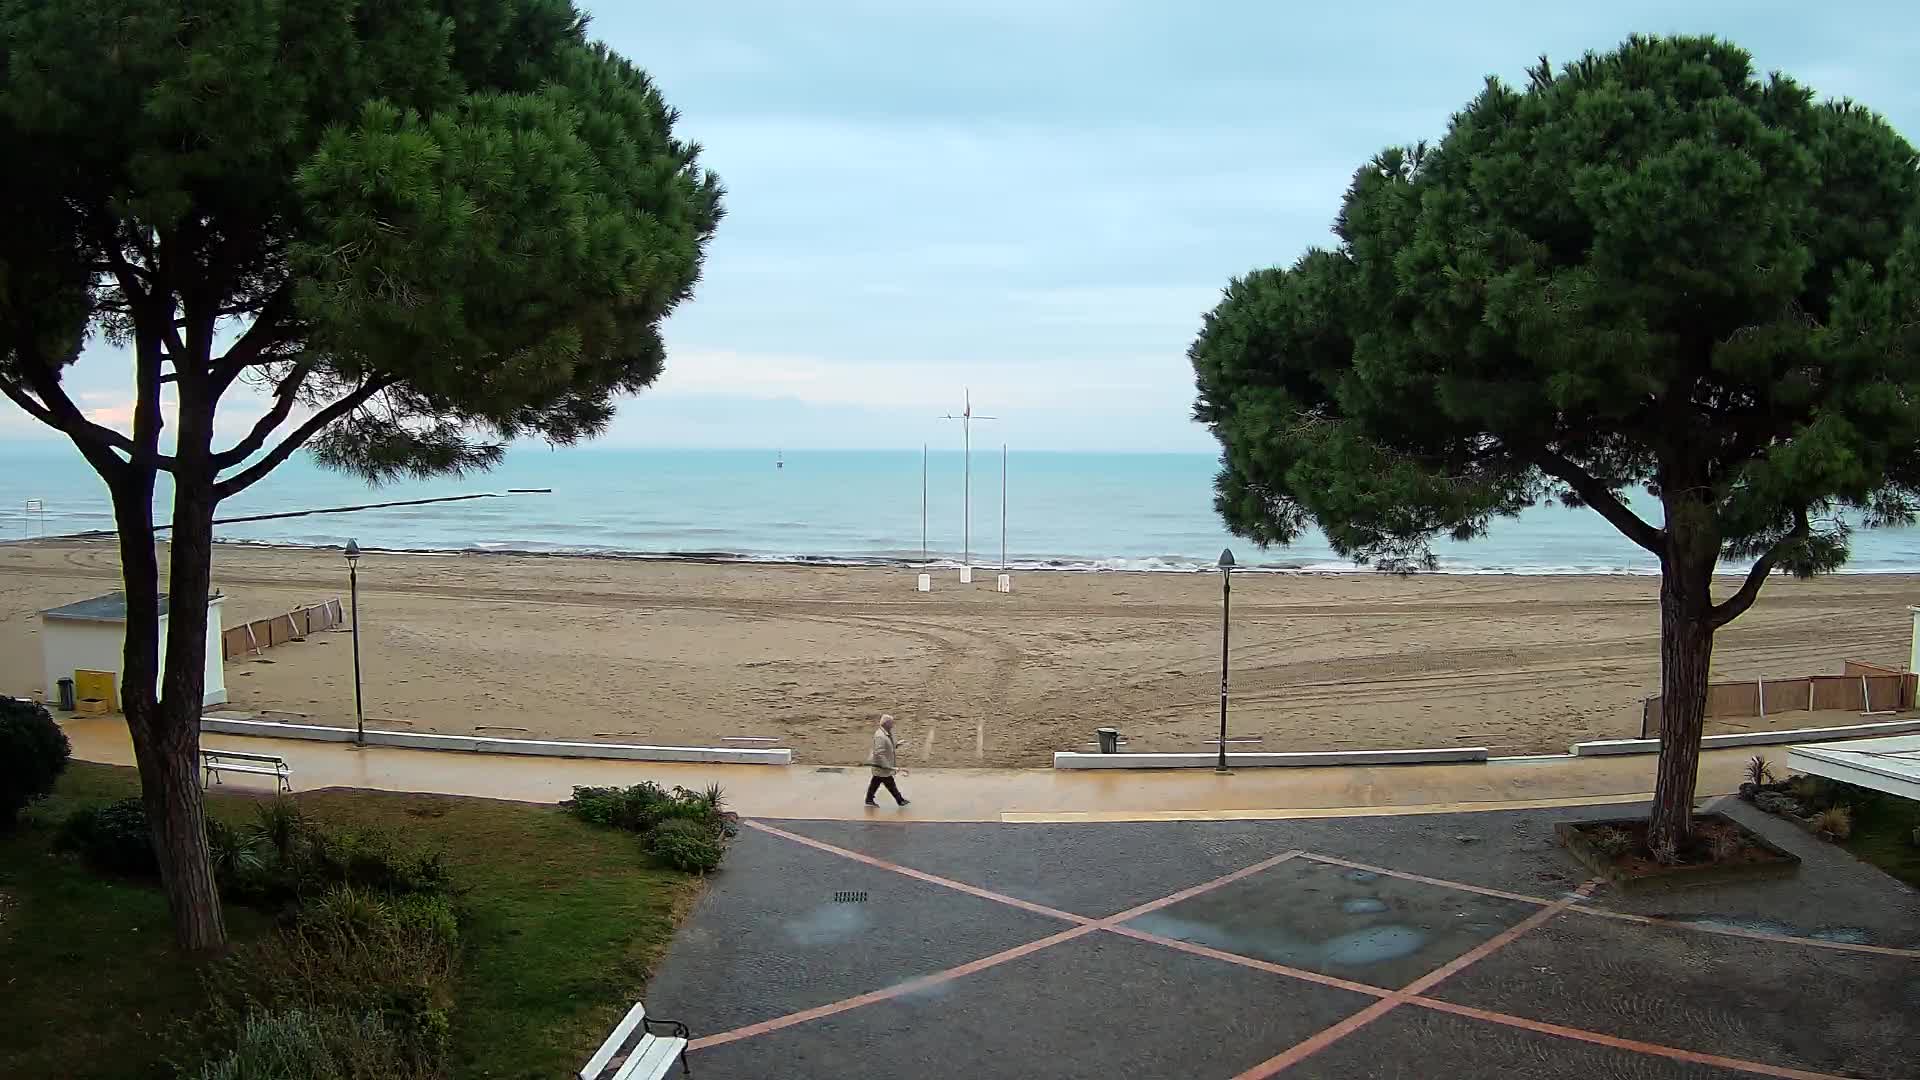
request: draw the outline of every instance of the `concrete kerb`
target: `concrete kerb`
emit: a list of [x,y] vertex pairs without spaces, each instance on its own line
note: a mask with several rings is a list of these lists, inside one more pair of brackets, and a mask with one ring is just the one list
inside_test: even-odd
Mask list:
[[[1816,742],[1920,732],[1920,718],[1825,728],[1806,728],[1704,736],[1700,742],[1703,750],[1753,746]],[[1576,743],[1570,748],[1572,755],[1584,757],[1659,753],[1660,739],[1617,739]]]
[[[571,758],[589,758],[665,762],[723,763],[786,766],[792,763],[791,749],[760,749],[596,743],[404,732],[368,729],[364,732],[366,744],[401,748]],[[351,743],[356,740],[356,729],[349,728],[288,723],[217,715],[203,716],[200,727],[203,732],[239,736]]]
[[[1486,748],[1470,747],[1414,749],[1288,752],[1228,752],[1226,758],[1229,768],[1307,767],[1451,763],[1486,763],[1489,756]],[[1157,753],[1145,752],[1109,754],[1061,751],[1054,754],[1053,767],[1057,769],[1153,769],[1214,768],[1220,760],[1217,753]]]

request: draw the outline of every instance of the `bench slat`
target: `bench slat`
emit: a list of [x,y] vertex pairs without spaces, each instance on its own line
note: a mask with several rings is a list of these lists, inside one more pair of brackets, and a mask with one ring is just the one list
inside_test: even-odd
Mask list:
[[633,1055],[616,1075],[615,1080],[660,1080],[669,1073],[675,1060],[686,1046],[686,1041],[678,1038],[662,1038],[648,1035],[636,1048]]
[[286,770],[263,766],[209,763],[207,768],[215,772],[233,772],[276,776],[285,774]]
[[203,748],[201,752],[204,759],[232,759],[274,763],[284,766],[285,762],[283,757],[277,755],[209,749]]
[[625,1045],[635,1028],[639,1026],[646,1015],[643,1002],[636,1002],[584,1067],[578,1072],[579,1080],[596,1080],[614,1057]]

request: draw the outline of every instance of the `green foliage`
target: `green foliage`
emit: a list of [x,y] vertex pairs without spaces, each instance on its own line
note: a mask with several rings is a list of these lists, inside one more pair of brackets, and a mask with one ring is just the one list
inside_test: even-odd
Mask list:
[[336,1010],[287,1009],[249,1014],[241,1027],[236,1047],[195,1073],[199,1080],[425,1080],[441,1075],[440,1070],[416,1059],[378,1013],[357,1014]]
[[210,969],[207,981],[216,1016],[238,1017],[262,1009],[377,1016],[391,1040],[391,1051],[414,1069],[430,1072],[446,1055],[459,950],[456,918],[445,897],[415,894],[396,898],[349,885],[337,885],[302,905],[291,924],[265,940],[250,945]]
[[104,872],[150,876],[159,872],[143,803],[138,796],[103,805],[83,806],[72,811],[61,824],[56,841],[56,849],[79,854],[93,869]]
[[10,826],[20,811],[51,792],[59,776],[66,768],[71,752],[69,740],[44,706],[34,702],[0,696],[0,829]]
[[718,831],[708,822],[691,818],[674,818],[660,822],[649,834],[646,841],[648,854],[666,866],[688,873],[706,873],[717,869],[724,855],[724,847]]
[[[1822,103],[1788,77],[1759,78],[1747,53],[1714,38],[1637,38],[1554,71],[1543,60],[1523,88],[1494,80],[1455,117],[1440,143],[1386,151],[1357,172],[1337,218],[1338,247],[1233,281],[1189,352],[1198,378],[1197,418],[1210,425],[1226,450],[1216,504],[1232,529],[1261,543],[1286,543],[1316,525],[1341,553],[1394,570],[1432,566],[1431,539],[1480,536],[1491,521],[1546,499],[1593,507],[1630,538],[1660,555],[1691,616],[1715,625],[1744,611],[1752,590],[1708,613],[1707,580],[1716,559],[1758,560],[1762,567],[1809,575],[1841,565],[1851,525],[1912,522],[1920,480],[1920,182],[1914,149],[1875,114],[1850,103]],[[1662,518],[1642,520],[1631,501],[1636,488],[1662,502]]]
[[579,786],[573,787],[572,798],[560,804],[568,812],[588,823],[635,832],[646,832],[661,816],[660,808],[673,798],[664,788],[650,781],[644,781],[626,788]]
[[258,804],[256,811],[255,834],[260,841],[270,847],[278,859],[284,862],[293,858],[295,846],[308,826],[306,819],[297,802],[289,796],[279,795],[269,801]]
[[303,870],[303,880],[344,884],[391,894],[440,893],[450,888],[450,876],[441,850],[414,847],[401,842],[393,831],[375,828],[354,828],[335,831],[311,830],[307,833],[309,849],[308,861]]
[[1774,782],[1775,776],[1767,759],[1762,755],[1756,754],[1746,764],[1745,771],[1749,782],[1757,786]]
[[[0,320],[28,331],[0,346],[0,382],[37,400],[33,414],[84,439],[96,435],[50,402],[59,372],[89,329],[167,350],[194,407],[216,401],[242,363],[262,371],[278,394],[316,406],[343,403],[315,426],[319,459],[376,479],[478,468],[497,460],[503,440],[528,435],[566,444],[599,432],[611,415],[613,396],[649,385],[663,365],[659,323],[690,294],[721,211],[718,181],[698,164],[699,148],[674,136],[675,115],[645,72],[584,36],[585,17],[568,1],[319,0],[308,4],[110,0],[101,4],[0,6],[0,151],[12,165],[0,199],[21,226],[0,239]],[[252,327],[224,358],[212,354],[216,319]]]
[[1788,790],[1791,797],[1810,811],[1823,808],[1829,804],[1833,796],[1833,784],[1824,778],[1807,775],[1795,775],[1788,782]]
[[625,830],[641,836],[644,849],[663,865],[689,873],[707,873],[717,868],[724,855],[725,843],[737,830],[730,815],[725,812],[724,790],[716,783],[699,792],[677,786],[669,790],[649,781],[625,788],[576,786],[572,798],[560,805],[576,817],[593,824]]

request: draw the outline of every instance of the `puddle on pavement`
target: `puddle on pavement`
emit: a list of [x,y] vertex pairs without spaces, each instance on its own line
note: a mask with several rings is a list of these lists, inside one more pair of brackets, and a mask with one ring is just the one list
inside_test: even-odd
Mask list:
[[863,931],[868,921],[861,904],[827,904],[815,908],[807,914],[787,923],[783,929],[793,944],[805,946],[822,946],[842,944],[852,940]]
[[1825,927],[1809,929],[1773,920],[1753,918],[1739,918],[1708,914],[1678,913],[1660,916],[1673,921],[1699,926],[1851,944],[1872,944],[1871,934],[1865,928],[1849,927]]
[[1291,862],[1130,921],[1139,929],[1259,959],[1389,987],[1402,986],[1490,938],[1535,910],[1533,906],[1384,877],[1371,872]]

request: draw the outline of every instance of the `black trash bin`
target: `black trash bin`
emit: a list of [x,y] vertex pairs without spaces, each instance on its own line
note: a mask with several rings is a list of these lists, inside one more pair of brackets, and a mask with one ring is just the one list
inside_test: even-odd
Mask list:
[[1119,733],[1116,728],[1106,727],[1096,729],[1100,754],[1113,754],[1119,752]]
[[58,709],[65,711],[73,711],[76,706],[76,700],[75,681],[69,677],[64,677],[57,680],[57,691]]

